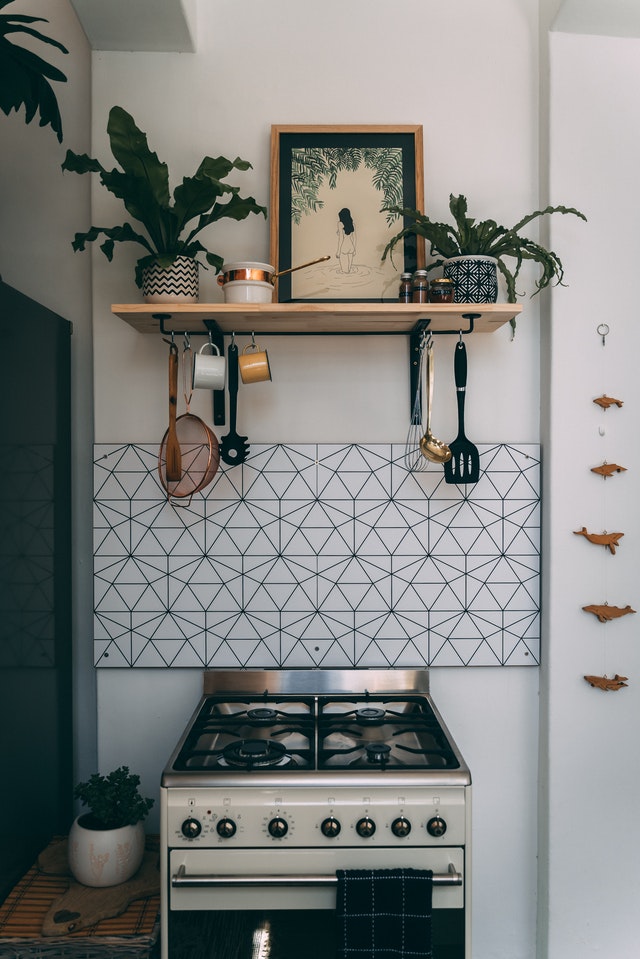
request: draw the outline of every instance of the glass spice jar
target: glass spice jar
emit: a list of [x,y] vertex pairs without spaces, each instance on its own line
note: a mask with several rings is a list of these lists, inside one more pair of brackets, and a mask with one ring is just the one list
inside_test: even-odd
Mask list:
[[433,279],[430,284],[429,295],[429,302],[436,303],[454,303],[455,289],[453,280],[447,278]]
[[421,269],[414,272],[412,280],[412,302],[417,303],[424,303],[428,302],[428,295],[429,285],[426,270]]
[[399,291],[399,302],[404,303],[408,303],[412,302],[412,274],[409,272],[402,272],[401,277]]

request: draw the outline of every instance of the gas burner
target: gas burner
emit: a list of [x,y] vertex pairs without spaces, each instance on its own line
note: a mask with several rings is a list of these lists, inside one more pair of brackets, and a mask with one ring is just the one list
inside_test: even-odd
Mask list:
[[241,739],[224,747],[221,762],[231,766],[250,769],[269,767],[282,767],[294,764],[294,760],[283,744],[271,740],[251,739]]
[[271,707],[257,707],[248,710],[246,714],[247,718],[257,725],[272,725],[280,716],[284,715],[277,710]]
[[383,708],[367,706],[355,710],[354,714],[356,722],[361,725],[382,725],[385,720],[386,712]]
[[388,760],[391,748],[388,744],[379,742],[365,744],[365,747],[367,762],[371,764],[384,766]]

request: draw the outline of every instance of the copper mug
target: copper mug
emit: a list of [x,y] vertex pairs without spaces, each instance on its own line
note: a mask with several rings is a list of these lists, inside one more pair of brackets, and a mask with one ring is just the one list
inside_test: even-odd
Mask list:
[[268,355],[266,350],[262,350],[257,343],[253,342],[244,347],[242,354],[238,358],[238,362],[241,379],[244,384],[248,384],[272,380]]

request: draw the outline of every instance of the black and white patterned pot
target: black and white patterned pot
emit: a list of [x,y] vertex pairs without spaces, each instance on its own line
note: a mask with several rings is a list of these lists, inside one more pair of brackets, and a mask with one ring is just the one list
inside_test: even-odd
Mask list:
[[199,285],[198,263],[195,259],[185,256],[178,256],[170,268],[162,268],[156,263],[144,268],[142,274],[142,290],[145,303],[194,303],[198,301]]
[[443,271],[445,277],[453,280],[455,289],[454,303],[491,303],[497,301],[498,288],[497,273],[497,260],[493,257],[475,255],[455,257],[445,260]]

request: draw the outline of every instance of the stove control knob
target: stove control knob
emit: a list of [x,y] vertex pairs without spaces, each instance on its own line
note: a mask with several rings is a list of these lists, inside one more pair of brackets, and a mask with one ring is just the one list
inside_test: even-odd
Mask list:
[[369,838],[373,836],[376,830],[376,826],[374,821],[368,817],[364,817],[357,822],[356,827],[356,831],[361,838]]
[[216,830],[219,836],[225,839],[233,837],[236,832],[236,823],[231,819],[226,817],[219,820],[216,826]]
[[196,819],[191,817],[188,818],[182,823],[181,830],[183,834],[186,838],[193,839],[197,838],[200,834],[202,830],[201,823]]
[[426,829],[430,835],[437,838],[443,836],[447,829],[447,825],[444,819],[438,816],[432,818],[427,822]]
[[286,820],[281,817],[276,817],[270,821],[268,825],[268,831],[271,836],[275,838],[282,838],[288,833],[288,824]]
[[324,836],[328,838],[333,838],[339,835],[341,828],[340,822],[332,816],[325,819],[321,824],[321,831]]
[[394,836],[401,838],[406,837],[411,831],[411,823],[404,817],[399,817],[392,822],[391,826],[391,830]]

